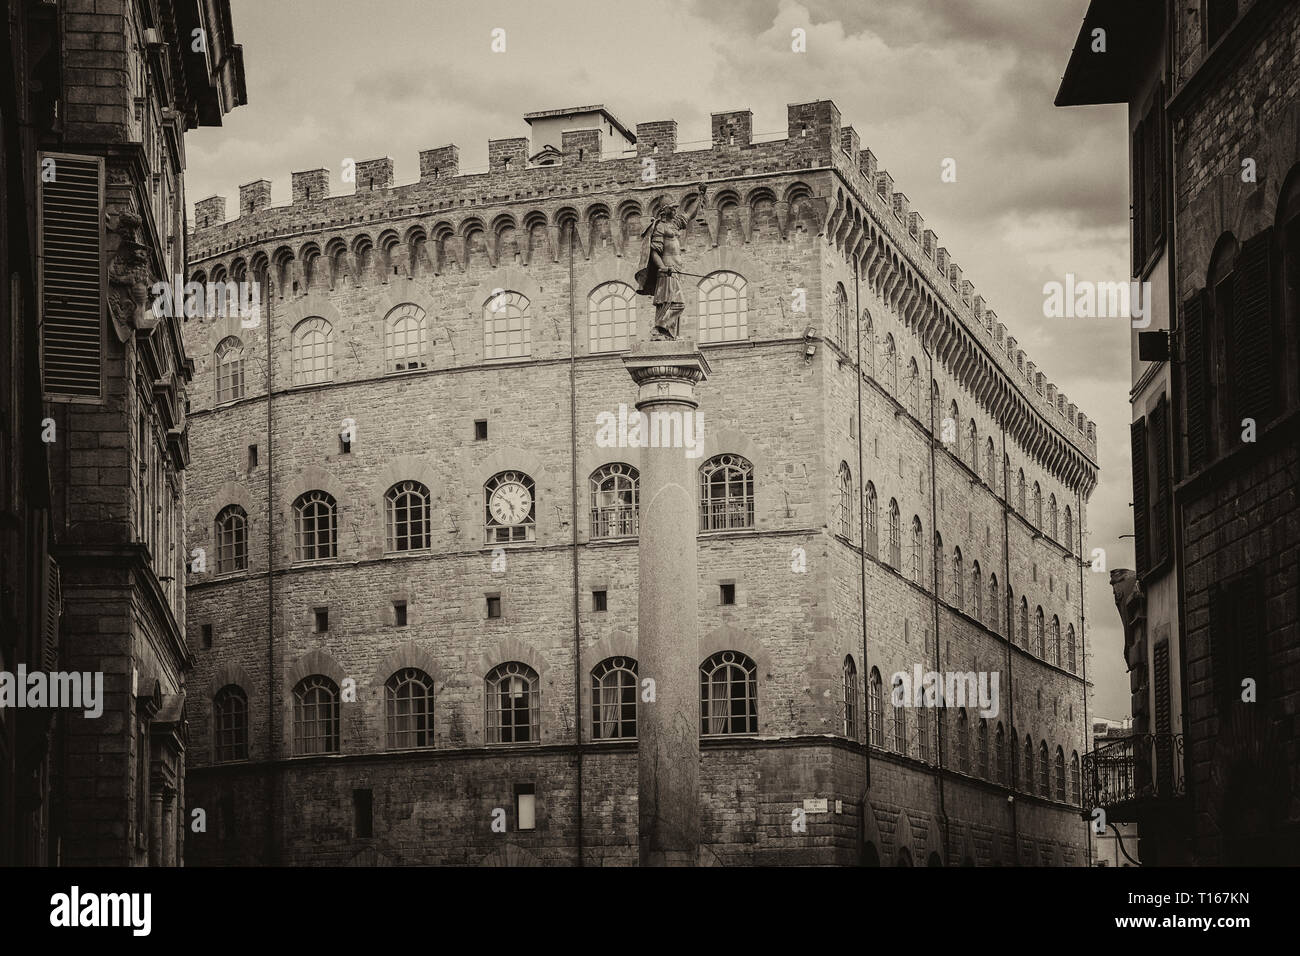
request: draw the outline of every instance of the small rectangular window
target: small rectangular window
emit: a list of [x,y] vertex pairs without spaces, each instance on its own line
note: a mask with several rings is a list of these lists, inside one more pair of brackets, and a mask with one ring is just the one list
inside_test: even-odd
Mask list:
[[393,601],[394,623],[396,627],[403,627],[407,626],[407,605],[406,601]]
[[349,438],[341,434],[339,441],[341,454],[350,454],[351,448],[351,442]]
[[593,599],[592,606],[593,611],[602,612],[607,610],[607,590],[593,590],[592,595]]
[[1033,582],[1037,583],[1038,579],[1037,575],[1038,571],[1036,564],[1032,564],[1032,578]]
[[201,628],[203,648],[211,648],[213,645],[213,628],[211,624],[203,624]]
[[250,471],[258,466],[258,448],[257,444],[250,444],[248,447],[248,467]]
[[354,822],[354,835],[358,838],[373,838],[373,789],[353,789]]
[[486,599],[487,617],[491,619],[501,618],[502,614],[501,605],[501,599],[499,595],[488,595]]
[[329,628],[328,613],[328,608],[316,608],[314,611],[314,620],[315,632],[320,633],[327,632]]
[[735,583],[722,583],[720,586],[720,604],[725,605],[735,605]]
[[533,784],[516,784],[515,789],[516,817],[516,829],[520,831],[530,831],[536,829],[535,809],[536,811],[535,789]]
[[488,424],[486,420],[478,420],[474,421],[475,440],[487,440],[488,436]]

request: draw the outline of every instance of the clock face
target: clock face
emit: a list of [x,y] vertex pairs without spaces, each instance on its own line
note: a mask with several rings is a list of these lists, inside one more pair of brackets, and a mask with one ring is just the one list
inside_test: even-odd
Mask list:
[[492,493],[489,504],[490,513],[498,523],[504,525],[516,525],[522,523],[529,515],[532,503],[531,495],[527,488],[517,482],[505,482],[496,488]]

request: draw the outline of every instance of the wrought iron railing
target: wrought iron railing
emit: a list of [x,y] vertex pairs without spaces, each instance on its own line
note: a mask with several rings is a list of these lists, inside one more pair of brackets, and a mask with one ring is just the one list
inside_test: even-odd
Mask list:
[[1110,808],[1139,801],[1172,799],[1185,795],[1183,740],[1182,734],[1138,734],[1109,743],[1086,755],[1083,760],[1084,796],[1086,806]]

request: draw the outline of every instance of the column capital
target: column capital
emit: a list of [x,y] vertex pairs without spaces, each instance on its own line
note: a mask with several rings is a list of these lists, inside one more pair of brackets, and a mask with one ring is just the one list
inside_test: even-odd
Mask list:
[[708,378],[711,368],[692,340],[656,341],[644,343],[623,357],[623,362],[634,382],[639,388],[637,408],[658,403],[678,403],[696,407],[695,386]]

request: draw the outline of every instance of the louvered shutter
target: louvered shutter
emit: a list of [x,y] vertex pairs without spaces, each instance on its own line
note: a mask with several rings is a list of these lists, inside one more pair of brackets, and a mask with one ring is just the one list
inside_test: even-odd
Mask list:
[[1154,721],[1157,795],[1161,797],[1172,796],[1173,787],[1171,723],[1170,670],[1169,642],[1163,639],[1155,645],[1153,653]]
[[58,670],[59,628],[62,611],[61,578],[59,566],[53,558],[47,557],[45,588],[45,601],[43,623],[41,656],[43,669],[47,672]]
[[1134,542],[1136,571],[1140,579],[1149,569],[1147,454],[1146,419],[1139,419],[1131,424],[1131,443],[1132,457]]
[[1144,229],[1145,211],[1144,166],[1145,162],[1144,143],[1145,120],[1139,122],[1133,133],[1132,148],[1132,175],[1131,202],[1133,222],[1132,245],[1132,273],[1135,277],[1140,274],[1145,260],[1146,239]]
[[1259,427],[1272,419],[1272,356],[1271,337],[1274,309],[1271,271],[1272,227],[1245,242],[1234,266],[1233,312],[1231,333],[1232,357],[1229,386],[1234,397],[1237,425],[1245,418],[1253,418]]
[[1145,124],[1144,135],[1147,159],[1145,168],[1146,180],[1145,186],[1146,190],[1145,198],[1147,209],[1145,221],[1146,241],[1143,253],[1143,261],[1149,256],[1163,233],[1163,88],[1159,85]]
[[1154,500],[1153,526],[1151,530],[1153,547],[1152,565],[1157,565],[1167,560],[1170,554],[1171,494],[1169,415],[1167,399],[1163,395],[1150,416],[1150,441],[1154,455],[1154,489],[1148,489],[1149,497]]
[[1188,472],[1193,473],[1201,469],[1206,463],[1208,448],[1208,346],[1206,334],[1207,297],[1203,288],[1183,303],[1184,363],[1185,395],[1186,400]]
[[40,182],[40,253],[42,377],[45,395],[98,399],[102,398],[103,335],[102,222],[103,170],[101,158],[42,153],[42,167],[49,160],[53,179]]

